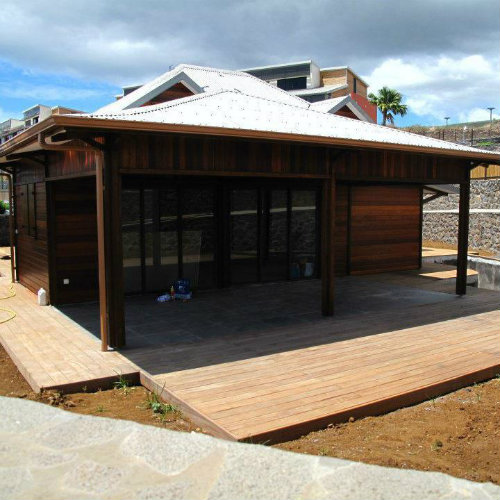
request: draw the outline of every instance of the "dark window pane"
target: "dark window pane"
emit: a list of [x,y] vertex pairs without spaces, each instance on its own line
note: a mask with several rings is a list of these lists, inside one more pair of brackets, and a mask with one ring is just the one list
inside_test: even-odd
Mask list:
[[213,189],[184,189],[182,195],[182,224],[183,278],[191,279],[192,288],[209,288],[214,286],[215,270],[215,231],[214,208],[214,194]]
[[317,195],[316,191],[294,190],[292,194],[291,237],[291,265],[290,274],[292,279],[309,278],[317,276],[317,264],[316,260],[317,246],[316,209],[316,199]]
[[307,77],[297,77],[295,78],[289,78],[277,80],[277,86],[282,89],[287,91],[292,90],[307,89]]
[[262,227],[263,227],[262,242],[262,279],[266,281],[283,280],[287,278],[288,261],[287,254],[287,190],[273,190],[264,193],[263,198]]
[[258,194],[257,190],[232,190],[231,195],[230,226],[231,239],[230,244],[231,270],[231,283],[240,283],[253,282],[257,281],[257,256],[258,234],[258,223],[257,210]]
[[141,221],[140,214],[140,190],[123,190],[122,195],[122,232],[123,254],[124,282],[125,293],[140,292],[142,288],[141,277],[141,262],[140,225]]

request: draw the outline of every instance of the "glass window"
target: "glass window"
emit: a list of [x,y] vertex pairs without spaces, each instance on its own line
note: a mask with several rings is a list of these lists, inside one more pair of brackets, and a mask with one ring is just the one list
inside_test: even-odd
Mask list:
[[205,189],[183,189],[182,194],[182,228],[183,278],[190,279],[193,288],[209,288],[215,286],[215,238],[214,191],[210,188]]
[[292,206],[291,213],[291,262],[290,277],[293,279],[312,278],[317,276],[317,225],[316,221],[317,199],[317,192],[313,190],[293,190],[291,193],[292,198],[291,202]]
[[277,86],[281,89],[289,91],[289,90],[293,90],[306,89],[307,87],[307,77],[297,77],[295,78],[289,78],[281,79],[277,80]]
[[141,269],[141,221],[140,190],[131,190],[125,189],[122,193],[122,232],[123,254],[124,282],[125,293],[139,292],[142,290]]
[[288,261],[287,244],[288,240],[287,207],[287,190],[271,190],[263,192],[262,230],[262,281],[271,281],[287,279]]
[[230,234],[231,282],[235,284],[239,283],[256,282],[258,278],[258,213],[257,209],[258,205],[258,192],[256,189],[250,190],[237,189],[231,191],[230,226]]

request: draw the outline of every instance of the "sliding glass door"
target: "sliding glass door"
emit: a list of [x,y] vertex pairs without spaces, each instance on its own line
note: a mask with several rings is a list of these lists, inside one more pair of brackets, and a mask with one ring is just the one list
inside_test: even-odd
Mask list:
[[123,257],[125,293],[154,292],[167,292],[175,280],[182,278],[190,279],[193,289],[215,287],[215,229],[214,192],[213,188],[147,187],[138,189],[123,189],[122,194],[122,206]]
[[193,289],[206,289],[237,284],[312,278],[318,276],[318,189],[299,189],[276,183],[254,182],[251,187],[227,180],[202,183],[180,182],[156,182],[142,179],[143,184],[136,188],[126,186],[122,192],[123,267],[126,293],[166,292],[176,279],[190,279]]

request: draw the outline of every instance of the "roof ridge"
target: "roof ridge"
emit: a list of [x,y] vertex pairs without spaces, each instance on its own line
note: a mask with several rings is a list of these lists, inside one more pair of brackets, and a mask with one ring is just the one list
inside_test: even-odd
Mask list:
[[95,112],[86,114],[86,116],[105,115],[117,115],[121,114],[130,115],[139,115],[174,107],[190,102],[214,96],[215,95],[228,92],[241,93],[234,90],[226,89],[218,89],[210,92],[205,92],[157,104],[146,106],[141,106],[137,108],[124,109],[112,112],[102,113]]

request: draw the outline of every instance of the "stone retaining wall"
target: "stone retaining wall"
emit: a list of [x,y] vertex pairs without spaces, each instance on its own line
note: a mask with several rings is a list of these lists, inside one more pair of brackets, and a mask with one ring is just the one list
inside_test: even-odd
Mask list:
[[[500,255],[500,179],[493,179],[489,180],[471,180],[471,201],[470,206],[471,210],[469,232],[469,247],[478,250],[485,250]],[[423,239],[427,241],[441,242],[453,245],[457,244],[459,195],[450,195],[435,200],[424,205],[423,232]],[[484,212],[473,212],[476,210],[484,210]],[[438,212],[452,210],[456,212]]]

